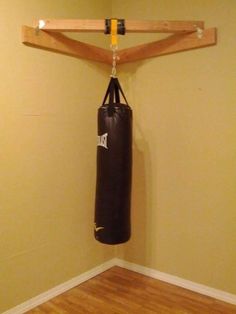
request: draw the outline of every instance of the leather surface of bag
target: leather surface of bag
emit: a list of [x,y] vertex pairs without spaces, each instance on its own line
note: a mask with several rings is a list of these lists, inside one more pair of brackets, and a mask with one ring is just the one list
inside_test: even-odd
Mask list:
[[[98,110],[98,134],[97,157],[97,172],[96,189],[95,212],[95,227],[94,234],[96,239],[101,242],[107,244],[117,244],[125,242],[129,240],[131,233],[130,211],[131,199],[132,154],[132,111],[127,102],[119,83],[118,79],[112,77],[109,84],[102,106]],[[120,92],[126,103],[125,105],[120,102]],[[105,103],[108,98],[108,104]]]

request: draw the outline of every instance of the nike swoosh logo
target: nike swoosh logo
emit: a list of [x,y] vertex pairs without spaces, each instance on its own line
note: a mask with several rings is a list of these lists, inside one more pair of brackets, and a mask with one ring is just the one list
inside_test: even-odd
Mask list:
[[100,230],[104,229],[104,227],[95,227],[95,230],[96,232]]
[[104,227],[96,227],[96,222],[94,225],[94,228],[96,232],[100,230],[104,229]]

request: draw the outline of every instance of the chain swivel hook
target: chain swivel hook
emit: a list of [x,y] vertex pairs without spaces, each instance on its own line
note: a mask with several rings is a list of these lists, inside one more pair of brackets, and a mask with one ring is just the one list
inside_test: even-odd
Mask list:
[[117,69],[116,71],[117,60],[120,58],[117,56],[117,52],[118,46],[116,45],[111,45],[112,53],[112,66],[111,77],[115,78],[116,77]]

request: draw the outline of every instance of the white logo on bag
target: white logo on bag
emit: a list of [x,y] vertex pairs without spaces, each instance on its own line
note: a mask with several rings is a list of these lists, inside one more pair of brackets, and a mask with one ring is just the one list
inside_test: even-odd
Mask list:
[[94,223],[94,228],[97,233],[99,230],[103,230],[105,228],[103,227],[96,227],[96,223]]
[[100,136],[98,136],[98,144],[96,145],[101,146],[105,148],[108,149],[107,145],[107,141],[108,133],[106,133]]

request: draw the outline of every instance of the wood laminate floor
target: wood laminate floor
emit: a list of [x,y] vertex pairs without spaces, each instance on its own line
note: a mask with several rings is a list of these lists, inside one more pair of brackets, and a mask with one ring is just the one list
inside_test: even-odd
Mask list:
[[91,279],[38,307],[26,313],[29,314],[41,314],[45,313],[52,314],[77,314],[85,314],[89,313],[100,314],[173,314],[236,314],[236,306],[225,303],[173,285],[118,267],[114,267]]

